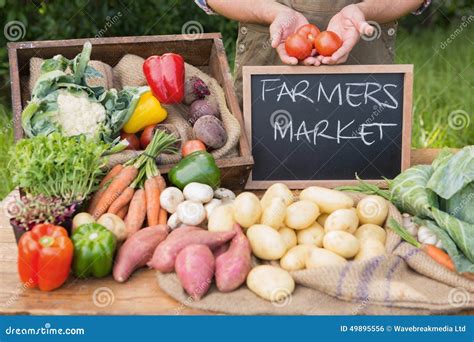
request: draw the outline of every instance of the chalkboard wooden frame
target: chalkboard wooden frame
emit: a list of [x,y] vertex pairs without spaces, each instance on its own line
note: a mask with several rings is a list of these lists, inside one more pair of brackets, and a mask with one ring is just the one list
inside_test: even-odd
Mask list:
[[[252,146],[252,114],[251,91],[251,75],[292,74],[364,74],[391,73],[404,74],[403,88],[403,113],[402,120],[403,124],[402,133],[401,162],[400,168],[401,172],[410,166],[412,115],[413,75],[413,65],[407,64],[395,64],[391,65],[351,65],[321,66],[317,67],[311,66],[243,66],[243,102],[244,120],[246,131],[251,148]],[[276,179],[266,180],[253,180],[252,171],[245,187],[247,189],[265,189],[276,182],[281,182],[286,184],[292,189],[302,189],[312,185],[326,186],[331,188],[344,185],[352,185],[357,184],[357,180],[350,179],[346,180],[280,180]],[[386,182],[381,179],[371,179],[367,182],[383,187],[387,186]]]

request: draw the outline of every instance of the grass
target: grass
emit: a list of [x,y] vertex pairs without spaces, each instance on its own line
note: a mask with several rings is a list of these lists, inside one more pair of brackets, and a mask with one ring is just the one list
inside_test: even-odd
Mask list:
[[4,198],[11,190],[13,186],[11,182],[10,171],[8,167],[8,152],[9,148],[13,142],[13,127],[12,121],[10,117],[6,112],[3,106],[0,104],[0,200]]
[[[474,20],[469,25],[463,26],[456,24],[447,29],[431,28],[422,30],[416,34],[401,32],[397,38],[396,57],[397,63],[414,64],[413,134],[411,143],[415,147],[459,147],[474,144]],[[449,36],[456,36],[449,44],[448,40]]]
[[[474,21],[465,27],[454,25],[447,29],[433,28],[422,29],[419,33],[413,34],[401,31],[397,38],[396,63],[415,64],[414,86],[413,123],[413,135],[412,146],[417,147],[461,147],[467,145],[474,144],[474,51]],[[11,117],[5,110],[0,104],[0,200],[12,189],[10,174],[8,167],[8,150],[13,140]],[[455,39],[448,43],[449,35],[455,35]],[[233,46],[232,42],[228,42],[229,46]],[[447,46],[441,49],[443,43]]]

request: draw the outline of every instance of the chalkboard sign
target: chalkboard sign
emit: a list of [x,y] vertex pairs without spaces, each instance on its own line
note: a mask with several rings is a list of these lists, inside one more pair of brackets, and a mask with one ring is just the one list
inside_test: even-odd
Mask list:
[[379,182],[385,178],[392,179],[410,165],[411,117],[413,65],[360,65],[355,66],[294,67],[286,66],[248,66],[243,68],[244,119],[255,163],[246,187],[254,189],[265,188],[276,182],[284,182],[292,188],[302,188],[316,184],[330,187],[355,183],[355,175],[371,182]]

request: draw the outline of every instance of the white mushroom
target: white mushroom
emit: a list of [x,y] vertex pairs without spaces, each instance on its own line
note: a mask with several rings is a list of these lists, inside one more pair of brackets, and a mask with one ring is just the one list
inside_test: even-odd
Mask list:
[[219,199],[213,199],[208,203],[204,206],[204,207],[206,211],[206,216],[208,220],[213,210],[222,204],[222,201]]
[[177,213],[175,213],[171,215],[170,216],[168,219],[167,224],[171,230],[173,230],[181,226],[183,224],[179,220]]
[[160,203],[161,207],[165,209],[168,213],[174,214],[177,210],[177,206],[184,201],[184,196],[182,192],[178,188],[174,187],[169,187],[164,190],[163,191],[160,196]]
[[193,182],[186,185],[183,190],[184,199],[188,200],[202,203],[206,203],[212,200],[214,194],[212,189],[209,185],[195,182]]
[[202,203],[187,200],[179,204],[176,212],[179,220],[184,224],[189,225],[196,226],[202,223],[206,218],[206,212]]
[[236,197],[235,193],[228,189],[224,188],[219,188],[214,191],[214,196],[216,199],[220,199],[223,201],[234,200]]

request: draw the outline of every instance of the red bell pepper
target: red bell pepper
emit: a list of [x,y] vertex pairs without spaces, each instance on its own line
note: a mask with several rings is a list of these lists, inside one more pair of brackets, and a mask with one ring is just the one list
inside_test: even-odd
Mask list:
[[153,94],[161,103],[168,104],[172,104],[182,102],[184,95],[184,86],[185,72],[184,61],[181,55],[171,53],[167,53],[160,56],[151,56],[143,63],[143,70],[148,84]]
[[43,291],[49,291],[60,287],[66,280],[69,274],[74,250],[72,241],[69,238],[66,230],[62,227],[49,224],[39,224],[29,231],[23,234],[19,241],[18,248],[18,271],[22,282],[28,287],[39,288]]

